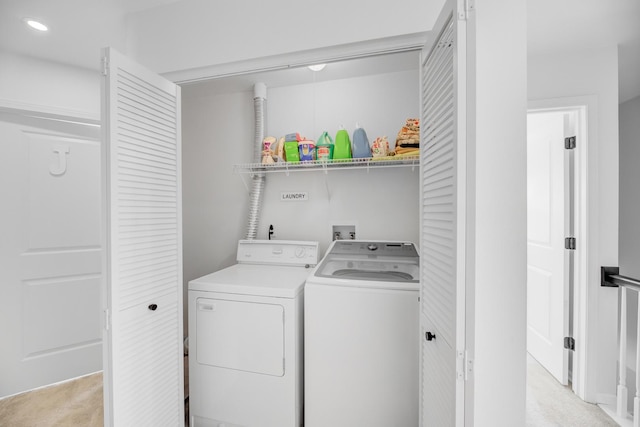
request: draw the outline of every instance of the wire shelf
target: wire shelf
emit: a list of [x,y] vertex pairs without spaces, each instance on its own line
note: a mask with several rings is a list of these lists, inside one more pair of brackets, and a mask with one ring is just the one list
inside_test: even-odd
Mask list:
[[331,169],[342,170],[348,169],[375,168],[406,167],[418,167],[420,159],[419,156],[408,156],[404,157],[390,156],[389,157],[346,159],[321,160],[294,162],[278,162],[269,164],[255,163],[238,164],[234,165],[234,172],[244,174],[270,173],[279,172],[284,173],[322,170],[326,172]]

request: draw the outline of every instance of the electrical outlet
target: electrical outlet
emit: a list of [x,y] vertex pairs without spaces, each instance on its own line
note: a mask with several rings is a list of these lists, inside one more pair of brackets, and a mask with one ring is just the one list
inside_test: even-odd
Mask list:
[[332,240],[356,240],[356,234],[355,225],[332,225]]

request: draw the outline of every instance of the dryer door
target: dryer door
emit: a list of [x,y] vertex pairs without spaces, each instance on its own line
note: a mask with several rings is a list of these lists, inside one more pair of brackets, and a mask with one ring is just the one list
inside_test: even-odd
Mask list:
[[196,327],[196,357],[198,363],[207,365],[276,376],[284,376],[284,309],[281,305],[207,298],[197,298]]

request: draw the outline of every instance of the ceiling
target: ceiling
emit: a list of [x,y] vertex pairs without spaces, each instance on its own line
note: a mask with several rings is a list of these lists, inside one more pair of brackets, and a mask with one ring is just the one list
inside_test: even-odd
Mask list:
[[[86,68],[97,69],[99,49],[104,46],[111,46],[127,52],[127,19],[134,14],[139,15],[156,8],[171,4],[187,7],[189,0],[0,0],[0,50],[12,52]],[[527,0],[528,54],[535,55],[619,45],[620,82],[620,103],[640,95],[640,10],[640,0]],[[25,17],[40,18],[49,24],[51,31],[45,34],[38,34],[24,26],[21,20]],[[357,65],[357,61],[351,61],[351,65]],[[342,66],[346,73],[349,67]],[[251,78],[242,77],[246,82]]]

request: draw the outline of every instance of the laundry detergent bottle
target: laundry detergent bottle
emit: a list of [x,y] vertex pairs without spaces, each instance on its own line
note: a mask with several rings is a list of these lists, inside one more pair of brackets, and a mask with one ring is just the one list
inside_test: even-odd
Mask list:
[[317,139],[316,150],[316,159],[320,161],[329,161],[333,159],[333,155],[334,145],[333,140],[328,132],[324,131],[321,136]]
[[333,159],[348,159],[352,158],[351,147],[351,143],[348,132],[341,126],[339,130],[337,131],[334,143]]
[[353,137],[352,158],[371,158],[371,148],[365,130],[356,123],[356,129],[354,130]]

